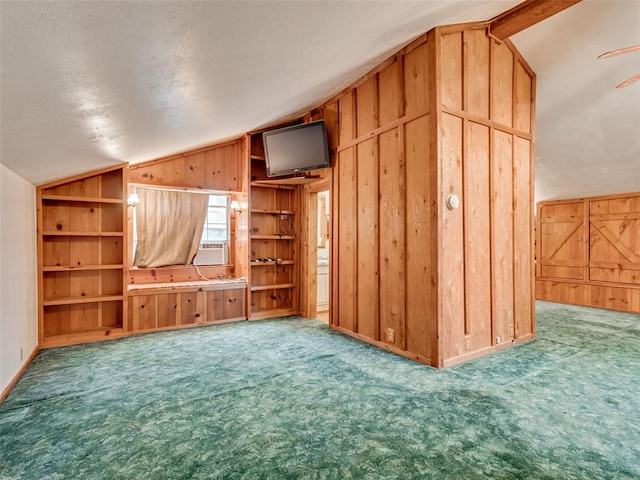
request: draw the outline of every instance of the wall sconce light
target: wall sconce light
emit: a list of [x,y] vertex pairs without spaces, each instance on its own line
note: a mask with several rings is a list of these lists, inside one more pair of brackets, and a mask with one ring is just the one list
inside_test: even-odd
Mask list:
[[140,200],[138,194],[134,192],[132,193],[130,193],[127,199],[127,202],[129,206],[134,207],[138,204]]
[[238,201],[237,200],[233,200],[230,205],[230,208],[235,211],[233,212],[239,213],[241,212],[241,208]]

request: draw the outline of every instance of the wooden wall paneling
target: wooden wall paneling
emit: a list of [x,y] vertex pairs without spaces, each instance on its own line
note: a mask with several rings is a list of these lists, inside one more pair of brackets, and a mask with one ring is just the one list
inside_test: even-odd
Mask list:
[[43,339],[52,336],[70,332],[70,305],[55,305],[44,307],[43,338]]
[[309,192],[308,185],[303,191],[300,214],[301,224],[299,244],[301,245],[300,258],[300,278],[303,279],[300,283],[300,314],[305,317],[310,318],[315,318],[317,314],[317,241],[319,235],[317,217],[318,219],[318,197],[317,193]]
[[331,220],[330,231],[330,267],[329,272],[330,284],[329,293],[330,297],[329,302],[329,321],[331,326],[337,327],[340,324],[338,319],[340,296],[339,294],[340,282],[339,268],[340,264],[340,248],[339,237],[340,227],[339,215],[340,193],[340,183],[339,183],[341,172],[338,160],[340,154],[336,154],[332,171],[332,187],[330,195]]
[[[165,183],[163,176],[163,163],[155,163],[139,167],[135,165],[130,166],[129,181],[133,183],[149,184],[153,184],[157,185]],[[166,185],[170,185],[167,181]]]
[[448,34],[442,35],[440,39],[441,56],[442,60],[440,72],[441,72],[441,77],[440,81],[442,106],[462,110],[463,106],[463,61],[462,32]]
[[412,115],[427,111],[429,107],[429,65],[428,42],[407,53],[404,57],[404,80],[405,102],[404,109],[405,115]]
[[102,198],[125,199],[124,193],[126,190],[126,180],[124,177],[128,170],[124,166],[122,170],[116,170],[100,175],[100,195]]
[[338,281],[334,284],[339,285],[337,320],[339,326],[351,331],[356,331],[357,325],[356,321],[358,264],[357,251],[357,237],[358,233],[357,214],[357,193],[355,147],[340,152],[338,156],[339,170],[338,186],[339,190],[338,202],[336,206],[338,218],[337,222],[340,226],[338,230],[338,243],[336,252],[338,253]]
[[586,233],[584,223],[584,202],[578,201],[544,206],[540,209],[538,226],[540,233],[540,255],[538,261],[540,265],[540,276],[545,277],[584,279],[584,254]]
[[102,312],[101,318],[102,320],[100,326],[107,330],[114,329],[123,328],[125,312],[129,311],[123,309],[123,301],[110,301],[108,302],[101,302],[99,307]]
[[640,197],[622,198],[590,202],[590,235],[589,280],[600,281],[633,284],[640,284]]
[[437,299],[434,278],[436,274],[436,266],[432,261],[436,233],[432,227],[432,219],[435,208],[434,198],[436,194],[430,186],[436,172],[431,167],[432,163],[430,158],[429,119],[427,115],[405,124],[406,177],[406,343],[406,350],[426,359],[431,359],[434,354],[433,343],[436,337]]
[[514,337],[514,306],[513,287],[514,283],[513,262],[513,136],[492,128],[491,189],[491,205],[492,209],[491,224],[492,290],[492,320],[493,328],[492,337],[495,345],[509,341]]
[[[225,319],[224,308],[224,290],[211,290],[206,293],[207,322],[212,322],[221,320]],[[244,289],[241,293],[244,299]]]
[[185,185],[184,173],[185,171],[185,159],[181,157],[162,162],[162,179],[163,184],[171,186],[180,186]]
[[532,79],[528,72],[519,60],[514,61],[514,117],[513,126],[517,129],[526,132],[531,132],[531,128],[532,114],[531,116],[532,104],[531,100],[532,92]]
[[377,76],[373,76],[356,89],[356,127],[357,137],[364,135],[378,127],[378,103],[377,80]]
[[213,149],[205,151],[205,167],[206,171],[205,176],[205,183],[207,188],[215,190],[223,190],[226,182],[225,173],[225,154],[224,149],[220,148]]
[[491,70],[490,97],[490,111],[491,119],[501,124],[509,127],[513,127],[513,69],[514,55],[506,44],[491,40],[491,56],[490,60]]
[[238,148],[237,144],[232,144],[224,147],[224,190],[233,191],[241,190],[241,170],[242,153],[240,148]]
[[229,289],[223,291],[223,319],[237,319],[245,316],[244,293],[244,289]]
[[492,346],[491,323],[491,240],[490,189],[490,131],[489,127],[465,120],[465,140],[463,171],[463,193],[465,276],[465,351],[473,351]]
[[134,331],[154,329],[158,326],[156,322],[159,317],[157,309],[157,301],[158,295],[137,295],[132,297],[131,320],[132,330]]
[[489,118],[489,85],[490,73],[489,68],[490,64],[489,60],[490,56],[490,41],[485,34],[484,28],[477,30],[468,30],[463,32],[463,49],[464,69],[463,74],[464,92],[464,110],[469,113],[487,119]]
[[380,329],[378,339],[404,349],[406,344],[405,319],[405,303],[406,299],[405,280],[405,242],[406,232],[405,191],[404,126],[381,134],[379,138],[379,287],[379,307]]
[[39,258],[43,259],[43,267],[48,267],[70,265],[70,243],[68,237],[51,237],[47,242],[42,245],[43,251],[40,255]]
[[[330,151],[334,153],[339,143],[339,123],[338,102],[334,101],[324,106],[323,111],[323,119],[324,117],[327,133],[328,143]],[[332,164],[335,164],[335,158],[332,158]]]
[[184,156],[184,185],[189,187],[198,188],[205,188],[205,153],[202,152]]
[[205,306],[206,300],[205,292],[197,291],[199,292],[180,292],[179,294],[181,305],[181,316],[179,320],[181,325],[197,323],[203,323],[205,320],[206,310]]
[[100,220],[99,213],[101,210],[96,203],[75,203],[69,205],[69,230],[72,232],[76,232],[80,231],[85,232],[100,232]]
[[100,197],[100,176],[94,175],[96,176],[90,176],[86,178],[72,182],[68,184],[68,195],[72,196],[83,197]]
[[174,293],[163,293],[165,294],[155,295],[156,299],[156,309],[157,313],[156,320],[156,327],[159,328],[172,327],[178,324],[179,312],[181,315],[181,311],[178,310],[179,303],[178,302],[178,294]]
[[523,338],[533,334],[533,327],[535,322],[531,299],[534,294],[532,290],[533,266],[533,257],[526,254],[532,251],[533,234],[532,229],[532,214],[530,171],[531,160],[530,156],[531,146],[529,141],[518,137],[514,137],[513,175],[514,209],[513,231],[514,253],[514,306],[515,338]]
[[378,74],[378,92],[379,114],[379,123],[382,127],[398,119],[404,115],[404,89],[403,80],[404,76],[403,69],[403,57],[398,57],[400,58]]
[[102,326],[102,324],[100,304],[93,302],[95,303],[74,304],[70,305],[69,314],[70,312],[69,324],[70,332],[81,332],[81,331],[94,329]]
[[[464,296],[465,289],[464,268],[464,250],[463,227],[464,213],[462,207],[451,210],[444,208],[441,227],[442,246],[440,251],[441,263],[441,277],[444,283],[442,287],[442,329],[439,336],[442,348],[442,359],[448,359],[464,354],[465,313]],[[441,196],[440,202],[444,203],[449,194],[454,194],[461,198],[463,192],[462,168],[463,142],[463,122],[460,118],[443,113],[442,118],[440,163],[442,171]]]
[[42,209],[43,213],[42,220],[42,232],[53,232],[70,231],[70,211],[68,202],[60,201],[55,201],[51,202],[44,202]]
[[378,253],[380,247],[378,233],[378,198],[379,194],[378,185],[378,138],[373,138],[357,145],[357,235],[357,285],[356,289],[357,303],[357,332],[370,338],[379,340],[379,314],[378,310],[379,288],[379,276]]

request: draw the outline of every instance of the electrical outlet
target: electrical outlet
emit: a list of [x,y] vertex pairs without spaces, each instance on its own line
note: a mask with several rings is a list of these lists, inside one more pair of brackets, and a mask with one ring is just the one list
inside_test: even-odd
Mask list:
[[501,337],[499,336],[498,335],[495,339],[495,343],[498,344],[502,343],[501,342]]
[[471,339],[470,337],[466,337],[465,340],[465,350],[467,351],[471,349]]
[[390,328],[388,328],[387,331],[387,341],[393,343],[395,340],[395,334],[394,329]]

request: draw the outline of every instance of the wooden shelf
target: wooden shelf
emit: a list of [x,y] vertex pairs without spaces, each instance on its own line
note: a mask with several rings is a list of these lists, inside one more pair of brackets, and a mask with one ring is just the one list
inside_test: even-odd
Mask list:
[[295,236],[289,235],[252,235],[251,238],[253,240],[295,240]]
[[261,285],[257,285],[251,286],[251,291],[273,290],[280,289],[296,288],[296,283],[288,283],[286,284],[281,284]]
[[51,194],[43,194],[41,199],[46,200],[65,201],[74,202],[97,203],[124,204],[123,199],[117,198],[90,197],[74,196],[59,195]]
[[116,326],[110,327],[106,326],[104,327],[97,327],[80,330],[72,330],[68,332],[59,334],[48,335],[44,337],[43,346],[48,347],[63,346],[80,343],[96,341],[127,336],[122,326]]
[[265,180],[256,180],[251,182],[251,187],[259,187],[276,189],[291,190],[295,190],[296,186],[294,185],[287,185],[279,183],[274,183],[273,181]]
[[287,308],[271,309],[258,309],[253,311],[250,316],[248,320],[259,320],[263,319],[281,317],[285,316],[298,315],[299,311],[291,306]]
[[71,231],[46,231],[41,234],[44,236],[62,236],[95,237],[122,237],[124,232],[93,232]]
[[98,295],[94,296],[66,297],[44,300],[43,302],[43,306],[51,306],[66,305],[77,304],[90,303],[103,302],[116,301],[123,300],[124,296],[122,295]]
[[251,267],[258,266],[263,266],[284,265],[295,265],[295,261],[291,260],[283,260],[279,262],[272,261],[266,262],[251,262]]
[[256,180],[250,183],[253,186],[290,186],[301,185],[311,183],[317,181],[323,177],[317,176],[309,176],[307,177],[296,177],[290,178],[274,179]]
[[268,214],[291,215],[295,215],[295,211],[286,210],[282,210],[256,209],[252,209],[251,212],[253,215],[254,213],[261,214]]
[[54,272],[77,271],[106,270],[117,270],[125,268],[122,264],[114,264],[112,265],[82,265],[74,266],[70,265],[58,266],[43,266],[43,272]]
[[257,160],[266,161],[266,159],[265,155],[263,155],[251,154],[250,157],[253,160]]

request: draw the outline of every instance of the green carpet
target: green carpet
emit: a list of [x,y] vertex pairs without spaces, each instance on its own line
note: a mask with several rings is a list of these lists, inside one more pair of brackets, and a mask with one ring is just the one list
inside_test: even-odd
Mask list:
[[318,321],[297,318],[239,323],[138,336],[101,343],[45,350],[40,353],[0,409],[0,479],[557,479],[640,479],[640,316],[538,302],[538,339],[532,342],[445,370],[432,369],[335,333]]

